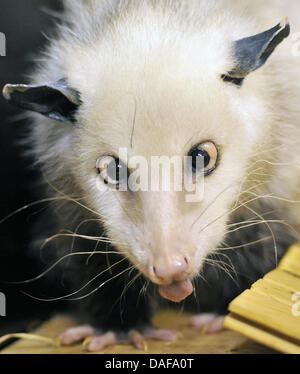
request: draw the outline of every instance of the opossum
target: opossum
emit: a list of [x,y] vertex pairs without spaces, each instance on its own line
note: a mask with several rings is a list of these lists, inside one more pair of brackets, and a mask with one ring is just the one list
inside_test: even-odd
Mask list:
[[[67,330],[61,337],[62,344],[73,344],[90,336],[86,349],[94,351],[119,342],[130,342],[141,348],[146,337],[172,341],[177,332],[155,329],[150,322],[158,307],[176,305],[194,313],[190,323],[197,327],[205,325],[208,332],[220,331],[230,301],[259,278],[275,267],[289,245],[297,239],[300,222],[300,171],[300,71],[297,57],[292,54],[290,29],[297,31],[298,20],[293,20],[297,2],[212,0],[64,0],[65,11],[59,17],[56,34],[52,37],[28,84],[6,85],[2,93],[9,102],[29,111],[31,129],[27,142],[44,177],[38,188],[44,188],[54,203],[39,221],[30,250],[39,254],[42,245],[52,266],[41,275],[47,277],[58,268],[52,284],[62,283],[64,292],[52,298],[70,300],[70,307],[82,322],[81,326]],[[183,166],[190,158],[192,166],[183,171],[192,178],[192,185],[205,184],[202,200],[186,201],[186,189],[176,191],[171,177],[170,190],[123,189],[136,169],[127,160],[140,155],[150,166],[152,157],[179,157]],[[126,149],[128,159],[122,159],[119,149]],[[292,18],[291,27],[286,15]]]

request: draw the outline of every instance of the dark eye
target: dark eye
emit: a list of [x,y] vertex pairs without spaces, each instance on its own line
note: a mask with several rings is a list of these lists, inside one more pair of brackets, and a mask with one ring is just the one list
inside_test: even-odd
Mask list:
[[111,187],[118,188],[122,185],[123,186],[127,184],[129,174],[127,166],[119,159],[112,156],[103,156],[97,160],[96,167],[99,175],[103,182]]
[[197,166],[199,165],[199,161],[203,161],[200,164],[202,168],[201,170],[204,171],[204,175],[208,175],[216,168],[219,156],[218,154],[218,150],[216,146],[213,142],[209,141],[202,143],[192,148],[188,155],[192,158],[192,166],[193,172],[197,172]]

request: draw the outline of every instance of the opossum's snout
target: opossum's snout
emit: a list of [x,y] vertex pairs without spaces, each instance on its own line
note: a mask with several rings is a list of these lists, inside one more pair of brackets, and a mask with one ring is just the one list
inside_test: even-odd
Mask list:
[[149,268],[149,278],[155,283],[159,285],[159,292],[161,296],[174,302],[178,302],[183,300],[193,292],[193,287],[189,277],[192,273],[193,267],[191,260],[187,255],[179,254],[171,254],[164,257],[161,256],[153,260],[153,261]]
[[191,275],[192,271],[190,261],[187,256],[181,254],[171,255],[173,254],[163,257],[161,256],[153,260],[152,264],[149,267],[149,277],[154,283],[159,284],[167,285],[175,281],[181,281],[187,279]]

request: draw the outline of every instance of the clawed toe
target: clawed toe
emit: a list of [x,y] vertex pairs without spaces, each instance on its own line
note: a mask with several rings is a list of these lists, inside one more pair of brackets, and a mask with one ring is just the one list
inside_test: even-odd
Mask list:
[[211,334],[216,333],[223,330],[223,326],[224,318],[226,317],[208,313],[205,313],[201,314],[195,315],[190,318],[190,325],[196,328],[200,328],[206,332],[204,333],[209,333]]
[[95,334],[96,330],[92,327],[88,325],[81,325],[83,326],[79,326],[67,329],[66,331],[61,334],[59,338],[61,345],[71,345],[79,342],[86,338]]
[[85,349],[90,352],[94,352],[103,350],[105,347],[116,344],[120,343],[120,341],[118,341],[115,333],[110,332],[102,335],[89,337],[85,340],[83,346],[84,344]]

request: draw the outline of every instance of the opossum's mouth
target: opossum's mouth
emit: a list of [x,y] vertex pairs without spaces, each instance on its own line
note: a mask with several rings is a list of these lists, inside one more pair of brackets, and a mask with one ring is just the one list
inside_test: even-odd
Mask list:
[[175,281],[168,285],[160,285],[158,289],[159,289],[159,294],[164,298],[174,302],[179,302],[187,298],[193,291],[193,287],[192,283],[190,279],[185,279],[187,280],[179,281]]

